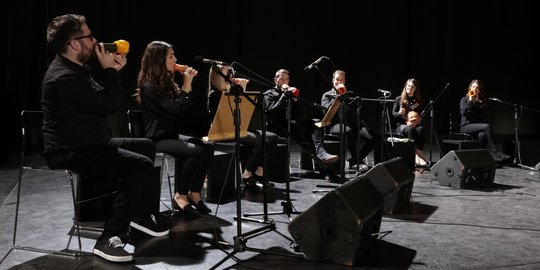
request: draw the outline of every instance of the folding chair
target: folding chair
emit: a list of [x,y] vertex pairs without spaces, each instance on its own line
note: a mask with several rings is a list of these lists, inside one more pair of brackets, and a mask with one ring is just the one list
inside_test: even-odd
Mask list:
[[[82,203],[113,195],[116,191],[79,201],[76,197],[74,179],[78,180],[80,175],[72,170],[58,169],[51,169],[48,165],[42,153],[44,146],[42,130],[43,122],[43,111],[31,111],[23,110],[21,114],[22,122],[22,136],[23,140],[20,169],[17,186],[17,195],[15,217],[12,247],[2,260],[3,261],[13,249],[25,250],[50,254],[54,254],[72,256],[76,257],[82,255],[82,250],[79,220],[80,215],[78,206]],[[73,226],[77,235],[78,243],[78,250],[74,251],[68,250],[73,236],[71,233],[67,244],[66,251],[59,251],[40,248],[31,246],[19,245],[17,242],[17,234],[19,219],[20,202],[21,198],[21,192],[23,177],[28,170],[36,170],[44,172],[57,173],[61,173],[65,174],[69,177],[71,188],[71,192],[74,210]]]
[[459,125],[454,125],[454,119],[451,113],[449,116],[449,132],[448,139],[443,139],[442,142],[446,145],[445,150],[445,154],[453,149],[458,150],[473,149],[477,149],[482,147],[481,142],[471,135],[467,133],[463,133],[459,131]]

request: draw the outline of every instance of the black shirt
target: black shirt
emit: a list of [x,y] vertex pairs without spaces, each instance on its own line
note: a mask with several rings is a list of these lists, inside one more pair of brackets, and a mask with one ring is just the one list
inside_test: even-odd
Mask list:
[[[176,97],[172,97],[166,94],[155,85],[149,82],[144,82],[140,89],[141,97],[141,102],[143,106],[143,119],[145,126],[145,137],[152,139],[153,141],[157,141],[165,139],[178,139],[178,134],[180,133],[182,117],[191,104],[190,98],[191,94],[181,91]],[[193,118],[198,116],[189,116]]]
[[483,102],[479,101],[469,101],[467,95],[461,99],[460,104],[461,122],[460,126],[471,123],[488,123],[487,105]]
[[102,84],[95,82],[91,76],[89,67],[79,65],[60,55],[56,55],[45,74],[42,85],[42,108],[44,115],[44,122],[43,129],[45,153],[60,149],[73,149],[78,147],[97,144],[106,146],[111,138],[111,132],[109,128],[107,115],[118,111],[120,100],[120,77],[117,70],[110,68],[105,69]]

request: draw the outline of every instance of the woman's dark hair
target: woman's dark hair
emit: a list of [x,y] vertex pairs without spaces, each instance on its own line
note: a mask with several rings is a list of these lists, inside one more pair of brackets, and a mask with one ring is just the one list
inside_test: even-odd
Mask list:
[[423,105],[422,104],[421,91],[420,92],[419,82],[414,78],[410,78],[405,82],[401,95],[401,102],[402,104],[406,104],[410,103],[409,98],[406,92],[406,87],[408,82],[412,82],[415,87],[415,92],[414,90],[413,98],[418,105],[419,106]]
[[140,71],[138,77],[138,90],[142,87],[145,82],[150,82],[156,85],[159,90],[165,92],[163,93],[172,98],[176,97],[179,91],[179,86],[174,81],[174,72],[168,71],[166,65],[167,56],[170,48],[172,48],[172,45],[163,41],[153,41],[147,45],[141,61]]
[[476,83],[478,84],[479,91],[478,92],[478,99],[482,101],[486,105],[488,101],[488,97],[485,86],[482,81],[478,79],[475,79],[470,82],[470,83],[467,90],[467,94],[470,91],[473,84]]

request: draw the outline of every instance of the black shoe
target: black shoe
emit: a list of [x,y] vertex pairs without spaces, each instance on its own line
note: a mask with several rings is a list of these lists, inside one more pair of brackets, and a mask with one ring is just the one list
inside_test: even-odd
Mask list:
[[158,214],[158,215],[151,214],[149,215],[144,215],[137,218],[130,222],[130,226],[149,235],[156,237],[164,236],[169,234],[169,222],[166,222],[162,216]]
[[339,158],[337,155],[329,154],[328,152],[324,151],[319,151],[318,157],[323,163],[327,164],[331,164],[337,162]]
[[368,170],[369,172],[369,166],[364,164],[358,164],[358,172],[363,173],[367,172]]
[[133,256],[128,252],[124,249],[124,244],[119,236],[110,236],[102,235],[98,240],[95,245],[92,253],[108,261],[113,262],[128,262],[133,260]]
[[497,154],[497,158],[498,158],[502,161],[506,161],[512,158],[511,157],[511,156],[508,155],[501,152],[498,152]]
[[[255,183],[258,182],[262,184],[264,186],[265,183],[264,178],[264,176],[260,176],[253,174],[251,178],[255,179]],[[265,186],[271,188],[275,187],[275,185],[269,181],[265,182],[268,184]]]
[[242,177],[243,182],[245,186],[256,186],[257,179],[256,181],[255,175],[251,175],[250,177],[246,178]]
[[246,192],[251,195],[255,195],[261,193],[261,188],[257,185],[246,185],[243,187],[243,191]]
[[493,151],[495,152],[490,152],[496,162],[503,162],[510,159],[511,158],[510,156],[503,153],[499,151]]
[[197,203],[195,203],[188,195],[188,200],[190,204],[194,206],[198,212],[202,215],[208,214],[212,212],[212,210],[206,205],[202,199]]
[[184,208],[180,207],[176,200],[173,200],[173,206],[174,210],[180,214],[185,215],[189,215],[195,217],[200,217],[201,215],[191,204],[187,204]]

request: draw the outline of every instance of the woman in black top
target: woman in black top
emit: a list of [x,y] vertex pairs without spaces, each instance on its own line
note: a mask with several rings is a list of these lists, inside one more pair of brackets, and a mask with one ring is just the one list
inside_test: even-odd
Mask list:
[[420,117],[422,102],[421,93],[418,82],[415,78],[409,78],[406,82],[402,91],[401,95],[396,98],[393,108],[393,114],[396,124],[396,132],[406,137],[415,141],[417,160],[416,164],[423,165],[427,164],[423,151],[425,136],[424,127],[422,126]]
[[488,96],[483,83],[480,80],[476,79],[471,81],[468,88],[467,93],[460,101],[460,110],[461,118],[460,131],[469,134],[474,137],[477,137],[490,152],[496,161],[502,161],[510,158],[511,157],[499,151],[494,141],[491,130],[491,126],[488,122],[487,107]]
[[[242,78],[234,78],[234,71],[230,66],[224,65],[218,65],[210,67],[208,89],[208,108],[211,121],[214,119],[221,98],[229,98],[223,94],[231,89],[231,85],[230,81],[242,87],[245,92],[249,80]],[[258,130],[250,129],[246,137],[240,138],[241,144],[247,146],[252,150],[246,162],[244,170],[242,174],[242,178],[247,188],[254,189],[257,181],[262,182],[264,157],[262,143],[262,131]],[[271,149],[277,144],[278,136],[271,132],[267,132],[266,135],[267,145],[267,149]],[[226,80],[222,75],[226,76],[229,81]]]
[[143,118],[145,126],[145,136],[153,140],[156,146],[156,151],[169,154],[175,158],[177,167],[182,164],[179,160],[185,161],[180,169],[175,169],[175,194],[174,199],[175,207],[179,212],[197,215],[192,206],[193,205],[201,215],[212,211],[203,202],[201,192],[207,172],[214,154],[214,146],[198,138],[182,135],[179,131],[183,113],[191,104],[190,100],[192,88],[191,86],[193,78],[197,75],[197,71],[190,67],[182,73],[183,81],[182,87],[177,84],[174,79],[176,60],[172,45],[162,41],[153,41],[147,45],[141,61],[140,71],[138,77],[138,84],[141,103],[143,107]]

